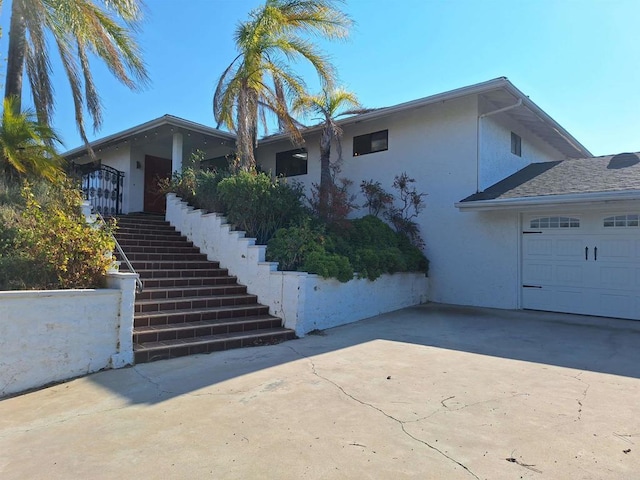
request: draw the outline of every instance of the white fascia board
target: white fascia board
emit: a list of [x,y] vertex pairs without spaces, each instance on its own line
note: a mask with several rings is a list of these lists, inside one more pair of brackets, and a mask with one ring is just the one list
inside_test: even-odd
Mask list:
[[583,154],[585,158],[590,157],[594,157],[592,153],[556,121],[537,105],[527,96],[508,80],[506,80],[504,86],[510,93],[518,98],[522,99],[524,105],[542,120],[560,136],[566,141]]
[[545,207],[551,207],[557,205],[581,205],[585,206],[589,205],[634,200],[640,200],[640,191],[636,190],[629,191],[620,191],[579,194],[555,195],[532,197],[484,200],[465,202],[457,202],[453,205],[461,211],[501,210],[514,209],[523,209]]
[[[480,94],[502,88],[511,84],[506,77],[501,77],[485,82],[460,88],[392,106],[373,109],[371,112],[354,115],[336,122],[342,127],[347,125],[365,122],[388,116],[400,112],[423,107],[428,105],[452,100],[464,97],[469,95]],[[262,138],[258,143],[259,146],[285,140],[289,138],[287,134],[275,134],[270,136]],[[324,125],[317,125],[306,128],[302,132],[304,136],[321,130]]]
[[[235,135],[210,127],[170,115],[163,116],[108,136],[89,142],[89,145],[94,149],[114,143],[118,143],[126,139],[149,131],[164,125],[169,125],[208,135],[221,137],[230,140],[235,141]],[[86,146],[80,146],[62,154],[63,157],[73,157],[86,154],[87,150]]]
[[[585,158],[592,157],[592,153],[558,123],[531,100],[505,77],[500,77],[488,81],[460,88],[392,106],[375,109],[370,112],[351,116],[337,122],[342,127],[353,124],[365,122],[388,116],[397,113],[423,107],[429,105],[457,99],[470,95],[478,95],[502,88],[518,99],[522,100],[523,105],[533,113],[543,122],[577,150],[581,152]],[[258,145],[265,145],[285,140],[289,138],[287,134],[275,134],[259,140]],[[322,130],[322,124],[303,129],[303,136]]]

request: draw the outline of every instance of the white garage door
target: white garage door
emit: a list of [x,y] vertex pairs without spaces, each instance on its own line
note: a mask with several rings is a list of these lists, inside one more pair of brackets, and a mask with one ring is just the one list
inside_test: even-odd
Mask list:
[[572,215],[529,215],[524,218],[522,240],[523,308],[634,319],[640,319],[640,214],[621,212],[619,213]]

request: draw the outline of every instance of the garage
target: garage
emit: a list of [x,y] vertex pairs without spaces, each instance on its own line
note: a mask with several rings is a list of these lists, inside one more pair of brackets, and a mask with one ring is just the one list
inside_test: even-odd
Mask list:
[[[469,196],[456,204],[459,209],[486,219],[502,218],[505,225],[517,216],[518,232],[512,239],[518,243],[517,255],[504,256],[493,268],[508,271],[508,264],[517,267],[512,278],[517,278],[518,308],[640,320],[640,156],[636,152],[616,155],[531,164],[483,191]],[[498,295],[509,291],[509,285],[505,283]],[[488,268],[487,275],[493,274]]]
[[523,216],[522,245],[522,308],[533,309],[633,319],[640,319],[640,242],[639,211],[633,212],[608,211],[600,213],[572,214],[528,214]]

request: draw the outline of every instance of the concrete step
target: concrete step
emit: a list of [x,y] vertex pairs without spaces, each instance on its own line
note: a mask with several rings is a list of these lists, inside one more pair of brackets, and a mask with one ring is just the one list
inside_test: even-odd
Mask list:
[[220,351],[229,349],[256,346],[275,344],[295,338],[294,331],[282,328],[274,328],[256,331],[252,333],[214,335],[207,337],[199,337],[192,339],[184,339],[140,344],[136,344],[134,348],[135,359],[136,363],[141,363],[190,355]]
[[150,261],[154,262],[173,261],[193,261],[208,262],[206,255],[199,253],[158,253],[136,252],[126,254],[130,261]]
[[281,319],[268,315],[262,315],[260,316],[254,316],[241,319],[232,319],[212,320],[197,322],[188,322],[177,324],[172,324],[144,327],[139,327],[134,330],[134,342],[140,344],[187,338],[195,338],[201,336],[207,336],[223,334],[254,332],[258,330],[277,328],[281,328]]
[[135,305],[135,313],[167,312],[177,310],[213,308],[231,306],[236,306],[257,305],[257,296],[249,294],[234,294],[230,295],[221,295],[205,297],[189,297],[162,299],[136,300]]
[[155,325],[163,325],[175,323],[196,322],[207,320],[211,320],[248,317],[258,315],[264,315],[268,314],[268,307],[260,304],[253,305],[229,306],[220,307],[192,309],[181,309],[165,311],[134,313],[134,327],[143,327]]
[[241,294],[245,294],[247,290],[246,286],[240,285],[235,283],[230,285],[198,286],[162,287],[157,287],[153,288],[147,287],[142,292],[137,295],[136,299],[140,301],[155,299],[153,300],[174,299],[188,297],[202,297],[222,295]]
[[134,265],[134,267],[142,279],[176,278],[215,277],[220,277],[228,275],[228,270],[226,269],[212,267],[208,269],[186,270],[172,269],[166,270],[140,269]]
[[225,275],[213,277],[181,277],[149,278],[145,278],[144,283],[146,292],[147,289],[160,288],[208,286],[231,285],[237,284],[237,278],[233,276]]
[[[135,358],[137,363],[198,353],[206,353],[233,348],[281,342],[295,337],[295,332],[282,327],[282,320],[269,314],[269,308],[258,303],[257,296],[246,292],[248,287],[237,284],[237,278],[229,275],[228,269],[220,268],[219,262],[211,261],[160,216],[136,215],[119,217],[119,227],[116,237],[128,259],[143,281],[145,290],[137,295],[134,308],[134,328],[133,335]],[[124,262],[120,267],[127,268]]]

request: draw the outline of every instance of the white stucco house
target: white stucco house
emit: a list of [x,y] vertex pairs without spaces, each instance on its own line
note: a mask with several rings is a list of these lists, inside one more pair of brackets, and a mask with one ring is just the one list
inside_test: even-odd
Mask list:
[[[361,180],[379,181],[389,191],[395,175],[404,172],[416,179],[417,190],[427,193],[426,207],[418,219],[430,262],[430,300],[445,303],[514,309],[522,308],[640,319],[640,159],[634,153],[596,158],[575,138],[504,77],[341,120],[344,163],[340,175],[353,181],[354,194]],[[86,184],[99,208],[98,187],[102,198],[118,199],[117,208],[123,212],[160,211],[163,205],[153,198],[153,178],[180,169],[183,160],[198,148],[216,165],[234,150],[234,135],[167,115],[91,143],[102,164],[119,170],[116,192],[112,186],[100,187],[95,179]],[[319,129],[311,127],[305,133],[305,149],[296,149],[283,134],[260,140],[255,158],[263,169],[301,181],[307,188],[319,179]],[[77,165],[90,162],[85,147],[70,150],[65,156]]]

